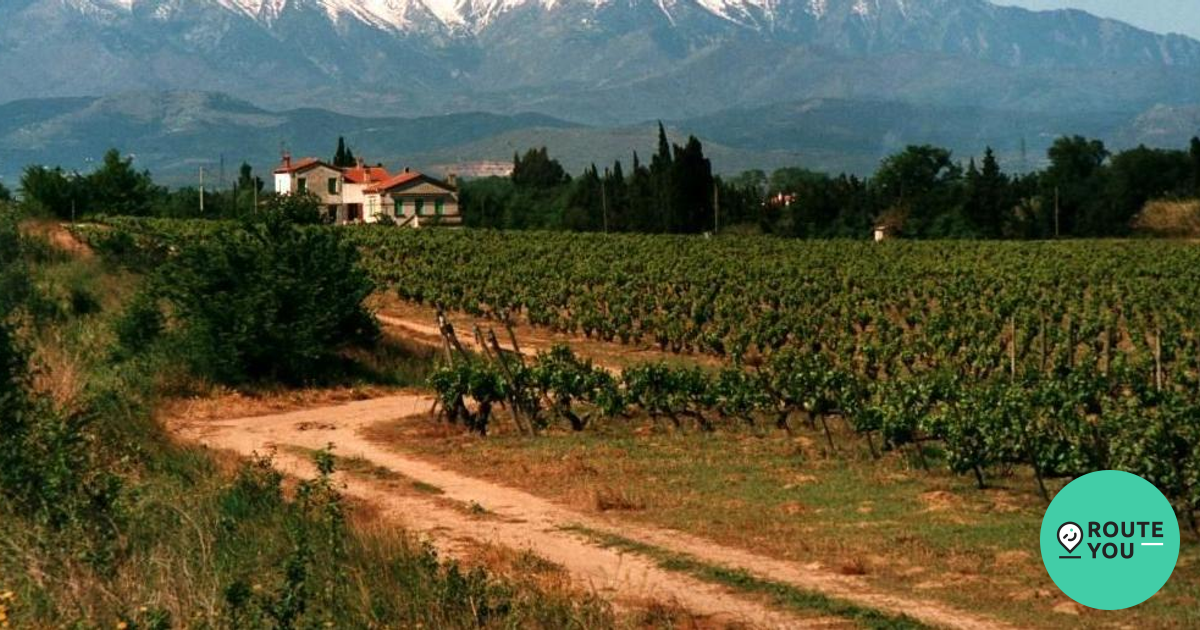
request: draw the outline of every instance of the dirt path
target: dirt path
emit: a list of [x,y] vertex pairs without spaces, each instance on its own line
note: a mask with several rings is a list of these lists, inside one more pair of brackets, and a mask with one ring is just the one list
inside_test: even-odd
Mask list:
[[[360,458],[408,478],[440,489],[444,494],[435,498],[388,491],[386,485],[359,475],[343,475],[348,494],[376,505],[386,517],[395,518],[411,529],[428,533],[452,552],[455,541],[465,539],[533,552],[566,569],[579,583],[619,602],[634,603],[650,600],[672,602],[701,617],[774,628],[845,626],[844,620],[802,618],[783,613],[709,583],[664,570],[646,558],[601,547],[563,528],[575,526],[611,533],[674,552],[687,554],[709,563],[743,569],[761,577],[892,612],[907,614],[933,625],[975,629],[1005,628],[1002,624],[929,601],[902,598],[875,592],[863,579],[832,574],[817,567],[785,562],[722,546],[674,531],[626,524],[577,512],[518,490],[461,475],[421,459],[402,454],[362,437],[370,426],[429,411],[433,399],[414,394],[356,402],[340,406],[241,419],[196,421],[184,418],[170,422],[172,429],[186,439],[248,455],[278,447],[277,463],[286,473],[312,475],[311,465],[293,447],[316,450],[332,443],[339,457]],[[450,502],[480,506],[488,514],[485,518],[446,505]]]

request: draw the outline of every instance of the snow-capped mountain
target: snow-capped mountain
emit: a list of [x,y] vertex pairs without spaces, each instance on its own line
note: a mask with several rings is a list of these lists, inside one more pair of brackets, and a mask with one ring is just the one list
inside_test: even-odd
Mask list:
[[1178,35],[1158,35],[1077,11],[1035,12],[994,5],[984,0],[3,0],[0,4],[0,101],[26,97],[98,95],[131,90],[201,89],[226,92],[274,107],[319,105],[353,113],[423,114],[467,110],[532,110],[582,121],[620,121],[705,114],[727,108],[809,97],[870,98],[1010,108],[1137,111],[1158,103],[1177,104],[1200,100],[1200,42]]

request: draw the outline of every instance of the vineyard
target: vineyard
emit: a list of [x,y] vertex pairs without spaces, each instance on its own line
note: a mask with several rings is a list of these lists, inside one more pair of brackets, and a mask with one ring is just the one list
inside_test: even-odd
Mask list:
[[[485,433],[494,406],[507,405],[521,431],[538,432],[557,420],[576,430],[637,414],[707,431],[722,425],[766,423],[784,430],[805,421],[836,449],[834,422],[847,426],[873,455],[905,450],[922,466],[944,466],[983,485],[1017,466],[1030,468],[1044,496],[1049,481],[1107,469],[1129,470],[1161,488],[1193,529],[1200,504],[1200,434],[1200,247],[1166,242],[926,243],[793,242],[764,238],[703,238],[547,233],[444,232],[357,228],[346,232],[361,248],[364,264],[379,283],[405,300],[494,319],[514,320],[595,339],[724,357],[728,366],[719,371],[647,363],[613,375],[560,348],[529,361],[500,352],[455,360],[433,376],[445,416]],[[100,250],[133,264],[150,265],[222,224],[117,219],[79,232]]]

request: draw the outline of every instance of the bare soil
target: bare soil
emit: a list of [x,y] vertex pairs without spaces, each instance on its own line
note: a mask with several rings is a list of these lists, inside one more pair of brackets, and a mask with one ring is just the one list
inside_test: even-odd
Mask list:
[[[170,428],[183,438],[244,455],[274,452],[277,466],[288,475],[311,476],[314,470],[302,450],[333,446],[335,454],[400,475],[441,493],[397,492],[379,475],[345,474],[340,477],[348,496],[370,504],[381,518],[424,533],[451,555],[484,544],[531,552],[565,569],[576,583],[627,607],[666,602],[713,622],[777,628],[844,627],[846,620],[781,612],[755,598],[661,568],[650,559],[606,548],[563,528],[578,527],[608,533],[724,567],[745,570],[757,576],[886,611],[905,614],[936,626],[979,629],[1008,627],[995,621],[934,602],[879,593],[858,576],[836,573],[815,565],[781,561],[674,531],[622,522],[619,508],[599,516],[571,509],[510,487],[462,475],[368,439],[367,434],[374,425],[429,412],[433,399],[419,394],[406,394],[277,414],[216,420],[213,413],[183,414],[167,421]],[[455,509],[448,501],[470,509]]]

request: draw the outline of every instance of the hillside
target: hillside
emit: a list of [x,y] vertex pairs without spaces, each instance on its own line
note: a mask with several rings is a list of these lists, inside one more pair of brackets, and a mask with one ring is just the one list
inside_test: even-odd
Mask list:
[[274,108],[321,107],[347,113],[416,116],[467,111],[536,112],[584,122],[624,125],[652,118],[687,118],[727,109],[814,98],[868,99],[1041,111],[1072,111],[1082,118],[1095,111],[1139,111],[1158,104],[1192,104],[1200,90],[1200,42],[1183,36],[1155,34],[1078,11],[1032,12],[979,0],[496,0],[286,0],[12,0],[0,6],[0,99],[99,95],[138,90],[218,90]]
[[[299,155],[327,156],[338,136],[344,136],[358,155],[393,166],[407,165],[444,172],[483,162],[510,162],[514,153],[544,144],[574,174],[591,164],[606,165],[619,158],[628,165],[635,150],[644,158],[655,150],[656,120],[621,126],[585,126],[538,114],[495,115],[480,112],[416,118],[351,116],[314,108],[274,112],[224,94],[195,92],[127,93],[103,98],[32,99],[0,105],[0,181],[16,182],[25,164],[57,164],[87,172],[109,147],[119,147],[162,182],[172,185],[195,183],[200,165],[218,179],[223,155],[227,179],[244,160],[263,172],[277,164],[282,146]],[[894,101],[830,99],[809,99],[665,121],[675,141],[693,133],[702,139],[718,173],[799,165],[834,172],[871,173],[885,156],[909,144],[930,143],[948,147],[961,157],[981,154],[986,146],[993,146],[1008,169],[1025,170],[1041,167],[1048,144],[1062,134],[1080,134],[1103,139],[1115,149],[1144,144],[1176,148],[1200,129],[1200,119],[1194,107],[1156,107],[1141,113],[1102,112],[1081,123],[1070,113],[1036,113],[979,108],[918,106]]]

